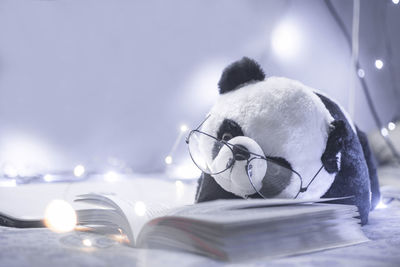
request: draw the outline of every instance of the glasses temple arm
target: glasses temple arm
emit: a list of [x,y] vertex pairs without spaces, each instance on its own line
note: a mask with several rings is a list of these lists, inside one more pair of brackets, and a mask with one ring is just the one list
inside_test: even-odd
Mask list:
[[310,185],[321,171],[323,168],[323,164],[311,180],[306,187],[302,187],[300,188],[300,192],[302,193],[306,191],[307,191],[307,190]]

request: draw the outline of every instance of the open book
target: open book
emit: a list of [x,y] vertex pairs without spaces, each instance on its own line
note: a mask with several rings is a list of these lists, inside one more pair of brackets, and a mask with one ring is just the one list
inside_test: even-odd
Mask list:
[[135,212],[135,205],[111,195],[88,194],[77,197],[77,202],[93,205],[90,209],[77,210],[79,224],[88,230],[111,235],[118,233],[126,235],[128,245],[143,248],[170,249],[195,253],[222,260],[237,260],[258,257],[276,257],[303,253],[360,243],[368,240],[364,235],[359,224],[357,207],[349,205],[314,203],[333,199],[302,200],[280,199],[220,200],[170,209],[164,207],[148,206],[145,216],[138,216]]

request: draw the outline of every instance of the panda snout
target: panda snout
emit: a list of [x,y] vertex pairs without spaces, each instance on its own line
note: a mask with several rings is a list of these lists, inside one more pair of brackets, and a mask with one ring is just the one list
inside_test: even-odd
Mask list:
[[249,150],[244,146],[242,145],[236,144],[238,145],[233,146],[233,151],[234,157],[236,161],[248,160],[250,156]]

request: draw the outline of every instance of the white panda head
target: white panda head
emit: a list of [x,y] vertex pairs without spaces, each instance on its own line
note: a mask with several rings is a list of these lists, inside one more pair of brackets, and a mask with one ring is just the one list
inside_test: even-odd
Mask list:
[[[327,146],[327,142],[332,126],[333,118],[318,96],[314,93],[312,88],[307,87],[299,82],[285,78],[277,77],[265,78],[264,72],[256,62],[247,57],[226,67],[219,82],[220,94],[218,98],[201,127],[201,131],[234,145],[244,147],[250,152],[267,156],[295,171],[301,175],[303,186],[308,184],[323,164],[321,158]],[[230,169],[220,173],[212,175],[216,182],[225,190],[243,197],[256,193],[256,189],[262,186],[262,177],[258,177],[254,184],[249,184],[246,167],[248,160],[237,160]],[[307,191],[300,194],[299,197],[320,197],[328,190],[334,179],[334,172],[323,169],[312,183]],[[295,178],[290,176],[272,185],[268,197],[280,197],[285,198],[297,196],[299,188]],[[218,150],[213,143],[203,140],[202,145],[202,153],[208,166],[217,166],[226,151],[222,149]],[[261,164],[255,167],[265,171],[269,168]]]

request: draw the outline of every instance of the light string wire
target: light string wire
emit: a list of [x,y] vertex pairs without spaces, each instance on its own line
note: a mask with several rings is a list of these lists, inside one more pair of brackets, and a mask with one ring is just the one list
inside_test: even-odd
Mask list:
[[[175,141],[172,147],[167,156],[171,158],[171,162],[172,164],[173,156],[174,155],[176,150],[182,139],[185,136],[186,132],[187,131],[183,131],[181,130],[176,139],[175,140]],[[166,163],[169,164],[171,163]]]
[[[324,0],[326,6],[331,15],[334,19],[341,31],[343,35],[346,40],[349,47],[352,51],[352,41],[343,21],[337,12],[331,1],[332,0]],[[364,78],[359,77],[360,83],[367,101],[368,106],[373,117],[375,123],[379,130],[382,129],[383,125],[379,117],[374,104],[371,97],[369,88]],[[397,161],[398,164],[400,164],[400,154],[395,147],[387,134],[385,137],[381,132],[381,135],[393,155]],[[356,71],[361,68],[361,65],[358,59],[357,59],[354,66]]]
[[359,56],[359,32],[360,10],[360,0],[353,0],[353,9],[352,32],[352,47],[350,71],[351,78],[351,82],[349,90],[348,109],[350,115],[354,120],[355,114],[355,98],[357,82],[357,70],[353,67],[355,66]]

